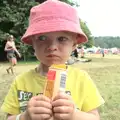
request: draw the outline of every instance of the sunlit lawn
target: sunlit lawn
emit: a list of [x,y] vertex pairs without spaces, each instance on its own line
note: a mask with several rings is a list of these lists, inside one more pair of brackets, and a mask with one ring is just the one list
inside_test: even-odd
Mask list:
[[[105,56],[105,58],[101,58],[101,56],[99,55],[88,55],[88,57],[92,58],[92,61],[87,63],[81,63],[79,62],[73,65],[75,67],[86,70],[90,75],[95,82],[101,94],[105,100],[106,101],[105,105],[100,108],[101,118],[101,120],[120,120],[120,102],[119,104],[120,98],[120,56],[116,55],[113,55]],[[11,75],[7,75],[5,68],[9,65],[5,63],[1,63],[0,68],[0,106],[9,88],[10,84],[14,78],[17,74],[18,74],[36,66],[36,63],[21,63],[17,65],[15,69],[16,71],[16,75]],[[4,115],[1,111],[0,113],[0,120],[2,120],[4,119]]]

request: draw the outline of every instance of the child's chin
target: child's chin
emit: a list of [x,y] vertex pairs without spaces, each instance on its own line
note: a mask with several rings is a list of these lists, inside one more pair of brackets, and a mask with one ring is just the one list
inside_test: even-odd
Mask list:
[[47,62],[46,65],[49,66],[53,65],[54,64],[66,64],[63,62],[64,63],[55,61],[53,62]]

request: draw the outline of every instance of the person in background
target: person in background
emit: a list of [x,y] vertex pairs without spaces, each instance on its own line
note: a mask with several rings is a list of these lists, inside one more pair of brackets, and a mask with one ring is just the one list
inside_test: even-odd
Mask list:
[[101,52],[103,58],[105,55],[104,49],[102,47]]
[[20,58],[21,56],[17,49],[16,48],[13,35],[9,35],[7,38],[7,41],[4,49],[7,53],[7,59],[9,60],[10,64],[10,65],[6,70],[9,75],[10,72],[10,70],[13,75],[14,73],[13,67],[17,64],[17,59],[15,53],[15,51]]

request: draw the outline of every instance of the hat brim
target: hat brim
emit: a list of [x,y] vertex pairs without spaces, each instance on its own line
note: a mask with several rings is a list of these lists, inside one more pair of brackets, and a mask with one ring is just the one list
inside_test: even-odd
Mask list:
[[35,35],[40,34],[51,32],[64,31],[72,32],[78,34],[77,40],[77,44],[84,43],[86,43],[88,40],[87,36],[85,34],[80,27],[79,28],[77,23],[73,23],[73,21],[66,20],[60,19],[55,20],[53,19],[54,20],[49,20],[45,21],[45,20],[35,22],[35,23],[30,25],[23,36],[21,40],[25,43],[31,45],[32,45],[32,43],[31,36]]

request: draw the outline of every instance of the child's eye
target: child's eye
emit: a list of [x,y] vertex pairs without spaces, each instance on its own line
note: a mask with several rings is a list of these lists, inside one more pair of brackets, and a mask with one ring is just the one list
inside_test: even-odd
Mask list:
[[38,40],[43,41],[47,40],[47,36],[42,35],[38,37]]
[[58,41],[60,42],[67,41],[69,39],[65,37],[58,37]]

